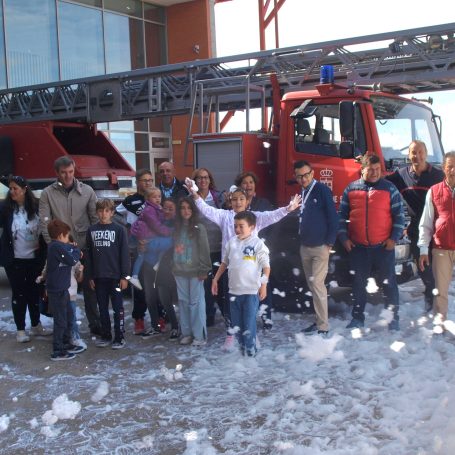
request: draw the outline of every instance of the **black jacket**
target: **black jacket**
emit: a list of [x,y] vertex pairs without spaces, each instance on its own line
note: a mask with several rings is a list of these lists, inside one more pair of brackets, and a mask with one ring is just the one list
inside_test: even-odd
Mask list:
[[[0,240],[0,266],[7,267],[13,263],[14,259],[14,251],[12,231],[13,216],[13,212],[8,210],[3,205],[0,209],[0,227],[3,231]],[[39,241],[39,248],[35,253],[35,257],[42,262],[43,268],[46,259],[47,249],[46,244],[42,236],[40,234]]]

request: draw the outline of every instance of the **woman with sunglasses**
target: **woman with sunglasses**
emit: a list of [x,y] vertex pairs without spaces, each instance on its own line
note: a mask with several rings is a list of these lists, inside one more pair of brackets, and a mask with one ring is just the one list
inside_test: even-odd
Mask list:
[[30,333],[34,335],[49,335],[53,332],[45,329],[41,324],[39,307],[40,289],[35,279],[40,275],[45,263],[45,243],[39,232],[38,201],[33,194],[25,179],[19,176],[11,176],[8,180],[9,190],[0,213],[0,226],[3,230],[0,242],[0,265],[4,267],[12,290],[12,308],[14,319],[17,329],[16,340],[21,343],[31,341],[25,330],[25,322],[27,307],[32,325]]

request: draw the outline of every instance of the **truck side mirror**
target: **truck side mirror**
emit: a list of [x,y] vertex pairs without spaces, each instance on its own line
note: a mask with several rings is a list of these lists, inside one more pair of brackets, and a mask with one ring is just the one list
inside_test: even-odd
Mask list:
[[355,107],[353,102],[349,101],[341,101],[339,104],[339,110],[340,132],[341,136],[347,140],[354,140],[355,111]]
[[339,148],[339,154],[340,158],[346,159],[349,158],[353,158],[354,156],[354,146],[353,142],[349,141],[344,141],[340,143]]

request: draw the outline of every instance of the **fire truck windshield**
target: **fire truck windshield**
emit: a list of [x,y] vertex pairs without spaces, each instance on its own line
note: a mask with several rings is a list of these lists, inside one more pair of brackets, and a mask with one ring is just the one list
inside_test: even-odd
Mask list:
[[440,139],[436,128],[431,110],[425,106],[417,104],[414,102],[401,99],[377,96],[372,96],[373,107],[378,135],[385,160],[401,160],[406,159],[408,152],[408,146],[414,140],[420,140],[426,143],[428,154],[428,161],[434,163],[441,163],[443,154]]

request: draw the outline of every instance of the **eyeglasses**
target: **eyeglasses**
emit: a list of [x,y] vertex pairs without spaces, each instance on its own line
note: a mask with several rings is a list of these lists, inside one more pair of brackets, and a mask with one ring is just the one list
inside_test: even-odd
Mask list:
[[210,180],[210,177],[208,176],[199,176],[195,177],[195,180]]
[[139,182],[144,183],[153,183],[153,179],[142,179],[138,180]]
[[302,174],[296,174],[295,177],[297,180],[308,179],[311,175],[313,172],[313,170],[310,170],[309,172]]

